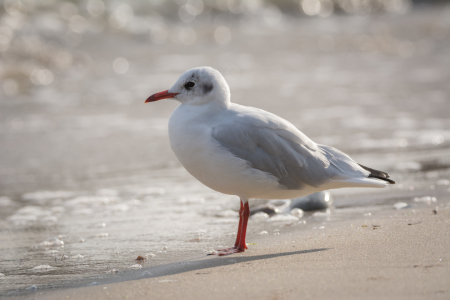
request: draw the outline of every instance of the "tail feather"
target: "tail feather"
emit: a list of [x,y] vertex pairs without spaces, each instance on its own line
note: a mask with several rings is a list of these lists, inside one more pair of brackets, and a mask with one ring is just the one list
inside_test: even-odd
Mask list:
[[370,172],[368,178],[374,178],[382,180],[387,182],[391,184],[395,184],[395,181],[388,179],[390,177],[388,173],[370,168],[360,164],[357,164],[361,167],[366,170]]

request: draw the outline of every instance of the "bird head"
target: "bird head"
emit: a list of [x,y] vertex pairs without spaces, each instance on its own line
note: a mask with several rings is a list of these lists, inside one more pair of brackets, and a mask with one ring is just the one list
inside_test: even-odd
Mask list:
[[144,102],[152,102],[168,98],[172,98],[184,104],[193,105],[200,105],[212,102],[214,102],[226,104],[230,99],[230,91],[228,85],[220,72],[210,67],[197,67],[189,70],[182,74],[170,89],[152,95]]

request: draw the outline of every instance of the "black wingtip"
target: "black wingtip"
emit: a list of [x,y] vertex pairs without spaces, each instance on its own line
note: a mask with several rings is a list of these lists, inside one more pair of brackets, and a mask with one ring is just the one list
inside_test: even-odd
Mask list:
[[371,174],[367,177],[370,178],[374,178],[382,180],[387,182],[391,184],[395,184],[395,181],[392,180],[385,177],[376,176],[376,175]]
[[360,164],[357,165],[361,166],[364,169],[370,172],[370,176],[369,174],[368,178],[374,178],[382,180],[387,182],[391,184],[395,184],[395,181],[394,181],[388,178],[390,177],[388,173],[370,168]]

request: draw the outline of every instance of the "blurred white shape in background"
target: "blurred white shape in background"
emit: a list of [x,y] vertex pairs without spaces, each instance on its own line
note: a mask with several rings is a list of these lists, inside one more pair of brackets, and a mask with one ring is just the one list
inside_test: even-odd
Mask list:
[[242,13],[244,11],[245,7],[243,3],[244,1],[232,0],[228,0],[227,3],[228,9],[231,13],[238,14]]
[[73,61],[73,57],[71,53],[67,51],[60,51],[56,56],[54,60],[54,63],[58,68],[65,69],[71,66],[71,65]]
[[260,8],[262,5],[263,4],[261,0],[248,0],[243,3],[244,4],[247,11],[251,13],[253,13],[260,9]]
[[[327,17],[333,14],[334,10],[334,4],[332,0],[301,0],[299,3],[300,8],[306,15],[313,16],[318,15],[322,17]],[[340,2],[344,2],[346,1],[342,1]]]
[[320,7],[319,16],[323,17],[327,17],[333,14],[334,10],[334,5],[332,1],[330,0],[321,0],[320,3]]
[[100,16],[104,13],[105,7],[103,1],[99,0],[89,0],[89,1],[87,4],[87,10],[91,16],[95,17],[99,17]]
[[178,17],[179,15],[181,21],[188,23],[194,21],[195,17],[202,13],[204,8],[204,5],[202,0],[188,0],[186,4],[182,5],[178,11]]
[[283,16],[282,13],[278,7],[273,5],[270,5],[264,9],[263,16],[264,20],[267,24],[271,26],[275,26],[279,24],[282,20]]
[[232,36],[231,32],[229,28],[225,26],[220,26],[215,30],[214,34],[214,38],[216,41],[217,42],[221,44],[226,44],[230,42]]
[[70,18],[69,25],[70,28],[73,32],[80,33],[84,32],[86,28],[87,22],[86,18],[82,17],[84,16],[77,15],[75,15]]
[[398,146],[401,147],[407,147],[408,145],[408,140],[403,138],[401,139],[399,139],[398,142]]
[[52,71],[48,69],[38,69],[31,72],[30,79],[34,85],[48,85],[52,83],[54,79],[54,75]]
[[119,57],[115,59],[113,63],[113,67],[114,71],[118,74],[124,74],[128,71],[129,67],[129,65],[128,60],[122,57]]
[[412,5],[411,0],[387,0],[383,1],[383,3],[384,6],[387,11],[395,13],[405,13],[409,11]]
[[196,8],[192,5],[188,3],[186,4],[181,6],[178,13],[180,20],[182,20],[184,22],[190,22],[194,20],[197,13]]
[[433,137],[432,142],[434,145],[438,145],[443,143],[445,139],[442,135],[437,135]]
[[195,14],[196,16],[201,14],[203,12],[204,8],[204,4],[202,0],[190,0],[187,2],[195,8]]
[[303,11],[306,15],[312,16],[316,15],[320,12],[321,6],[321,4],[319,0],[303,0],[300,2],[300,6]]
[[123,28],[133,19],[134,15],[134,11],[132,7],[128,4],[125,4],[125,3],[118,6],[111,15],[109,19],[110,25],[113,27],[118,29]]
[[24,13],[30,12],[35,9],[36,4],[35,0],[20,1],[14,0],[6,0],[4,1],[0,1],[2,2],[6,12],[12,16],[18,16]]

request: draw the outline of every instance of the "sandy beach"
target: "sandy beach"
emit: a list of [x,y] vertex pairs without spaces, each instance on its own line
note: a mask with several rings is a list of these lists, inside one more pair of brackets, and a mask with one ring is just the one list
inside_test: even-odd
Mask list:
[[[83,1],[30,1],[8,0],[0,5],[0,299],[449,299],[450,273],[450,104],[450,6],[444,1],[379,0],[367,1],[271,1]],[[291,216],[293,200],[249,221],[246,253],[223,257],[207,256],[208,251],[233,245],[238,223],[239,197],[221,194],[202,185],[183,168],[169,146],[168,119],[178,104],[171,100],[143,104],[149,95],[170,88],[179,76],[188,69],[208,65],[220,71],[230,86],[233,102],[266,110],[287,120],[317,143],[332,146],[350,155],[358,163],[389,173],[396,184],[384,189],[332,189],[328,207]],[[148,257],[143,261],[134,261],[139,256]],[[251,199],[250,210],[258,204]]]
[[448,209],[440,210],[436,215],[429,207],[416,210],[410,209],[378,212],[372,219],[361,218],[333,223],[331,227],[311,230],[302,230],[296,226],[285,226],[277,236],[250,236],[249,241],[256,242],[245,253],[222,257],[188,254],[183,261],[184,253],[179,253],[180,261],[151,268],[142,268],[139,273],[148,272],[147,278],[79,288],[71,288],[54,291],[41,291],[11,299],[234,299],[448,299],[450,295],[449,283],[450,279],[450,213]]

